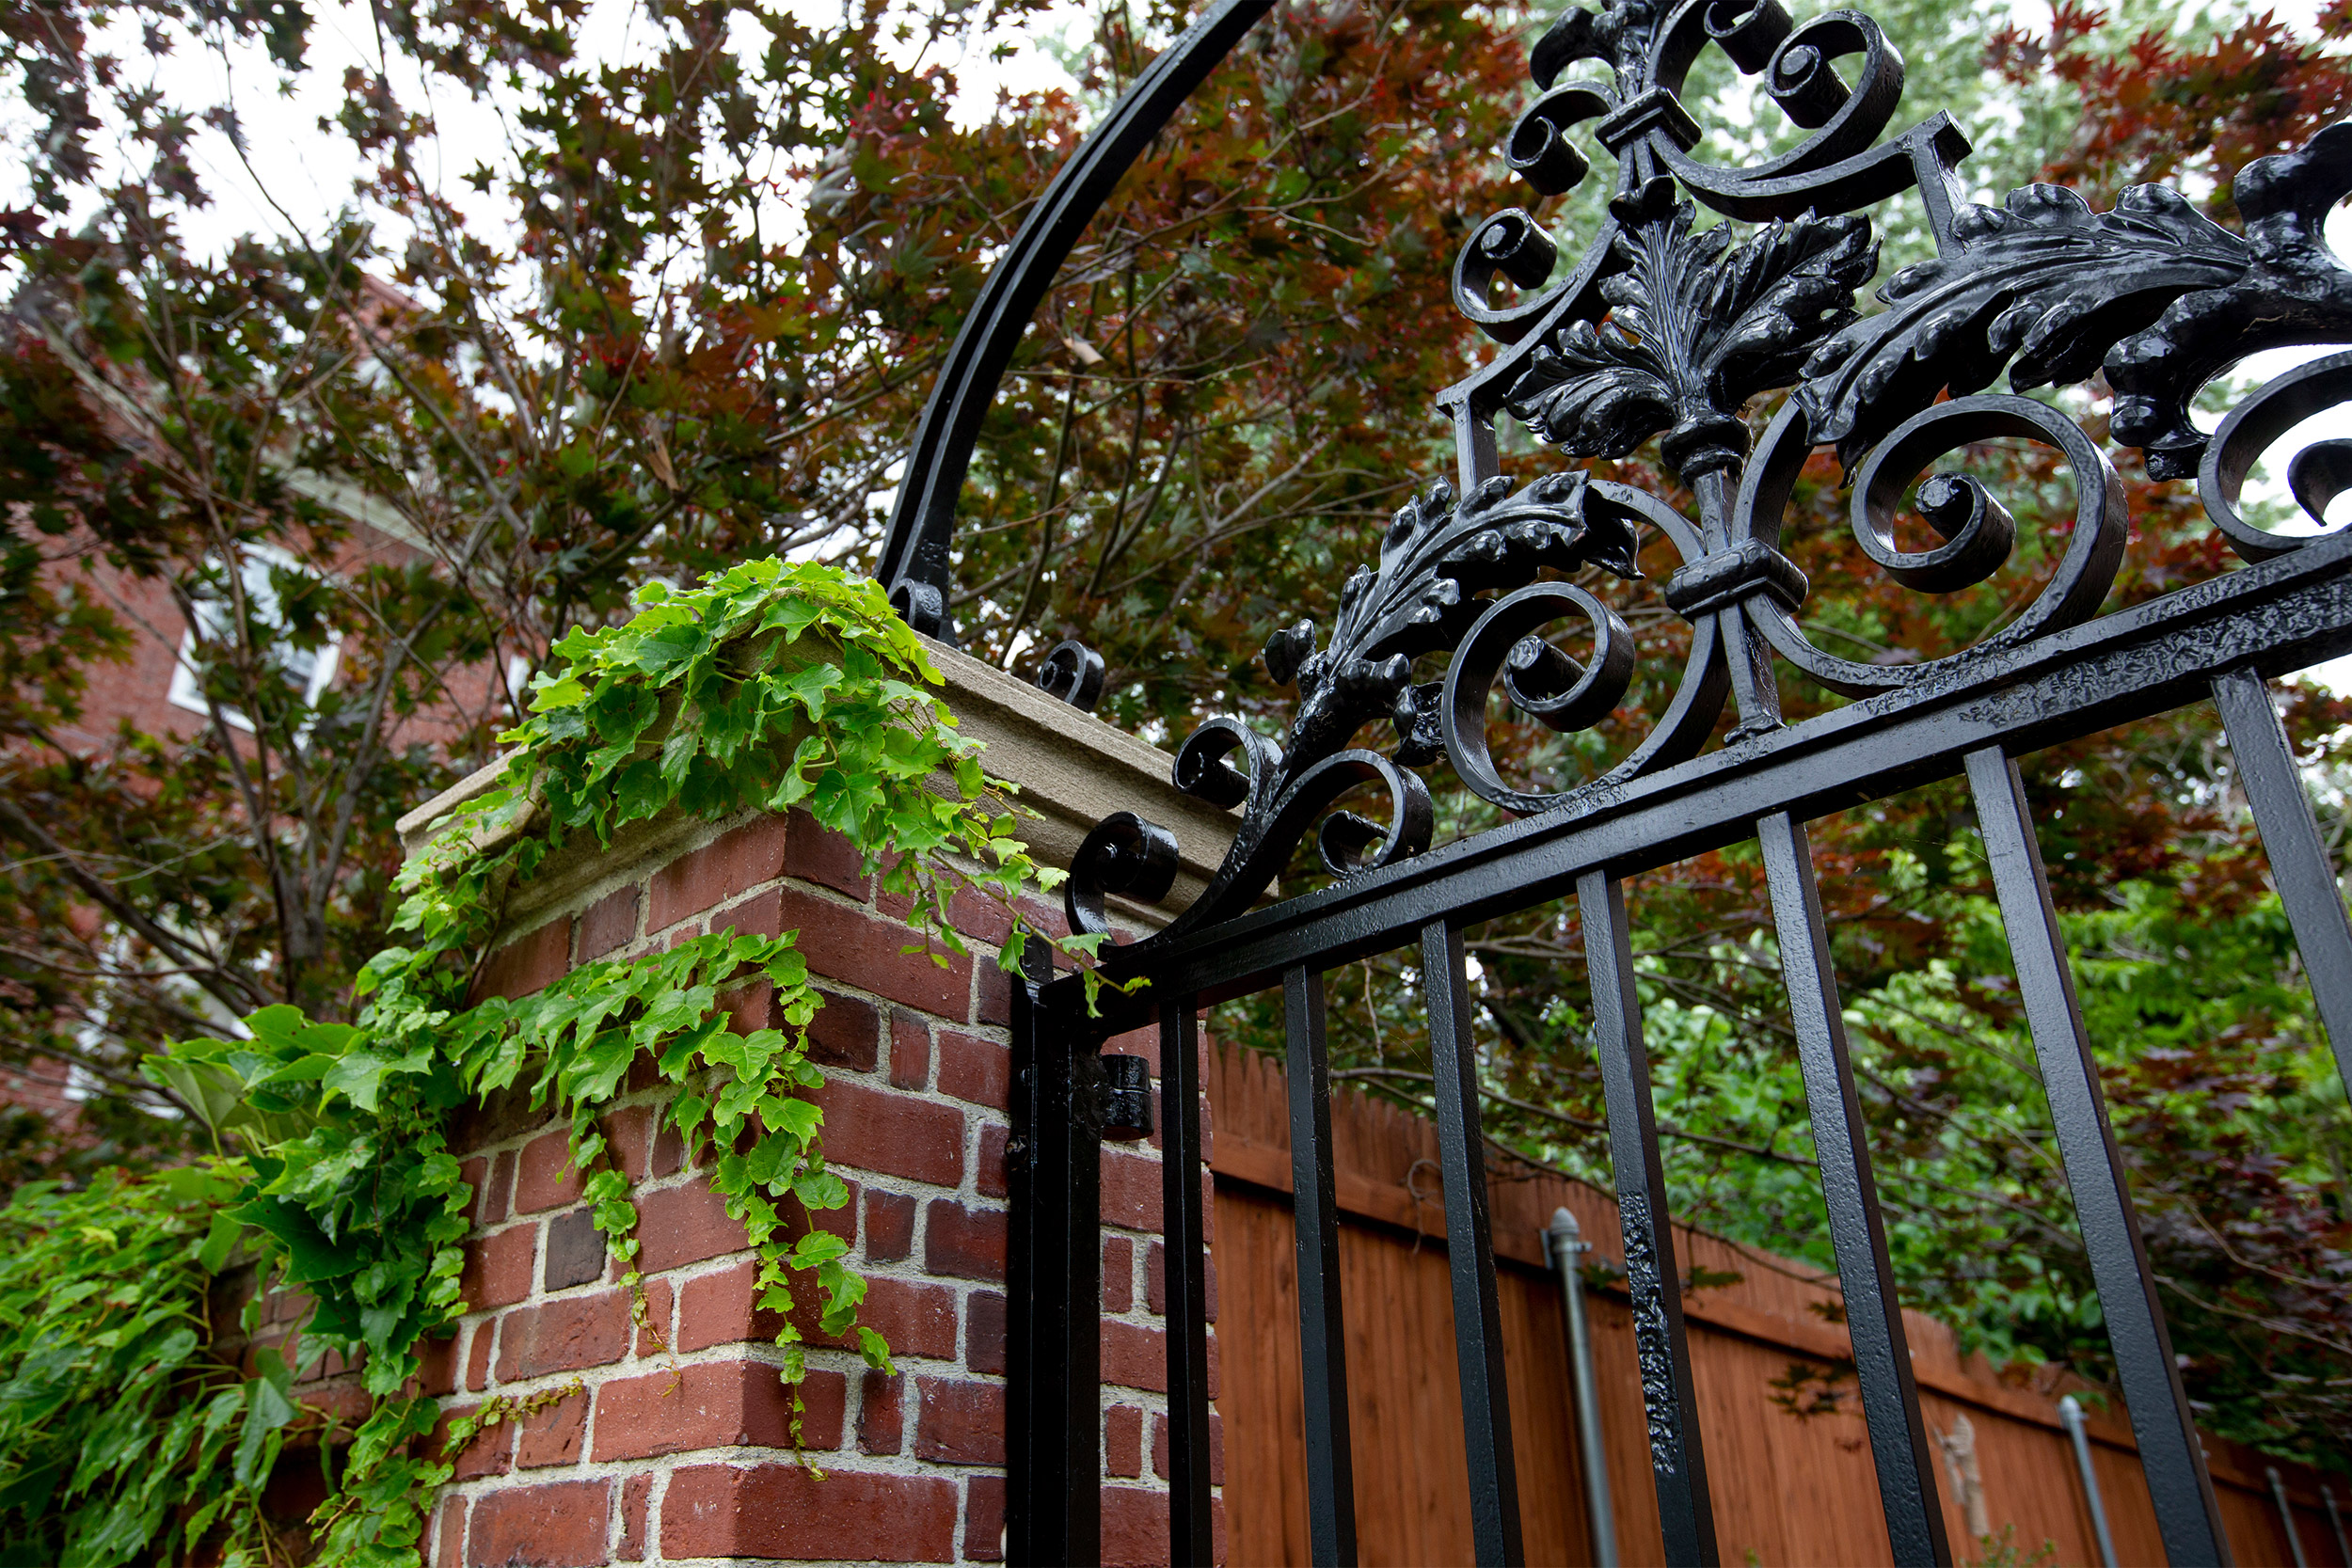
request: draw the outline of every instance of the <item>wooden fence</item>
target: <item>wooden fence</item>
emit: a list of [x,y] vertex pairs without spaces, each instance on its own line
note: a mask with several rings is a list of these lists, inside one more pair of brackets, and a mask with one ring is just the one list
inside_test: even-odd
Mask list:
[[[1341,1092],[1332,1105],[1358,1523],[1364,1564],[1468,1562],[1470,1536],[1435,1126],[1360,1094]],[[1873,1564],[1890,1561],[1866,1433],[1851,1379],[1827,1390],[1820,1378],[1851,1355],[1836,1285],[1815,1282],[1811,1271],[1678,1227],[1681,1267],[1739,1278],[1685,1295],[1719,1538],[1724,1562]],[[1239,1565],[1309,1562],[1287,1113],[1279,1064],[1218,1045],[1208,1062],[1229,1562]],[[1526,1551],[1530,1563],[1589,1562],[1559,1285],[1546,1265],[1540,1233],[1556,1207],[1568,1207],[1603,1259],[1622,1261],[1614,1200],[1599,1189],[1522,1168],[1496,1172],[1490,1193]],[[2098,1562],[2083,1492],[2053,1393],[1998,1378],[1980,1360],[1963,1364],[1950,1332],[1924,1316],[1906,1314],[1924,1416],[1934,1433],[1950,1433],[1963,1414],[1973,1431],[1989,1523],[2023,1561]],[[1630,1321],[1622,1293],[1587,1293],[1619,1551],[1628,1565],[1661,1560]],[[2125,1564],[2163,1561],[2150,1499],[2121,1410],[2090,1412],[2094,1460],[2119,1556]],[[2286,1566],[2294,1560],[2259,1455],[2212,1439],[2206,1449],[2238,1562]],[[2307,1562],[2344,1565],[2312,1472],[2285,1466]],[[1947,1483],[1947,1526],[1963,1560],[1980,1558]],[[1842,1390],[1834,1411],[1801,1418],[1775,1402]]]

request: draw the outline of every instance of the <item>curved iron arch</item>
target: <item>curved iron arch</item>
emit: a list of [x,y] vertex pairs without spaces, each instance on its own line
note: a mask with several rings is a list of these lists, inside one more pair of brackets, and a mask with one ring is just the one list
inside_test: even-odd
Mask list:
[[877,573],[899,613],[914,629],[952,646],[960,646],[951,611],[953,516],[980,426],[1024,333],[1076,240],[1130,167],[1179,108],[1257,20],[1273,8],[1273,0],[1216,0],[1175,42],[1155,58],[1053,180],[990,275],[961,327],[914,436]]

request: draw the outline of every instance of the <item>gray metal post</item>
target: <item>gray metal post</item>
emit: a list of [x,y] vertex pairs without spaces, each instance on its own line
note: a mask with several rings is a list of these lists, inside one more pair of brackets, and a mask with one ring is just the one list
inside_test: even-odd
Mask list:
[[1570,1353],[1572,1390],[1591,1541],[1592,1560],[1597,1568],[1618,1568],[1617,1547],[1591,1351],[1591,1339],[1577,1255],[1592,1250],[1581,1238],[1581,1229],[1573,1213],[1565,1207],[1556,1209],[1549,1227],[1544,1232],[1546,1254],[1560,1275]]
[[2352,1565],[2352,1542],[2348,1542],[2341,1513],[2330,1486],[2322,1482],[2321,1494],[2338,1548],[2340,1560],[2348,1565]]
[[2280,1473],[2275,1465],[2265,1465],[2265,1474],[2287,1535],[2295,1568],[2309,1568],[2308,1560],[2302,1544],[2287,1488]]
[[2094,1532],[2097,1546],[2104,1568],[2118,1568],[2119,1563],[2094,1468],[2082,1407],[2076,1399],[2070,1395],[2059,1400],[2058,1410],[2072,1443]]

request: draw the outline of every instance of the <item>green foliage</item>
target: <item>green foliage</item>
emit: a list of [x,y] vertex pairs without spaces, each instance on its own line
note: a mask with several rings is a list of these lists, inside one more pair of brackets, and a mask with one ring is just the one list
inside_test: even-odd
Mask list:
[[[451,1111],[520,1084],[533,1105],[564,1114],[596,1222],[624,1260],[639,1251],[626,1178],[611,1166],[597,1117],[642,1061],[675,1090],[667,1121],[709,1158],[710,1180],[760,1255],[761,1306],[790,1313],[796,1274],[814,1280],[823,1333],[855,1332],[867,1360],[886,1369],[889,1347],[856,1317],[866,1291],[839,1239],[815,1226],[790,1238],[787,1211],[839,1208],[848,1189],[824,1164],[805,1030],[821,1004],[794,938],[712,933],[641,958],[595,961],[530,996],[469,1001],[510,893],[565,838],[678,810],[710,821],[799,806],[854,843],[884,890],[908,900],[915,948],[964,950],[946,915],[951,896],[969,887],[1013,911],[1006,964],[1034,937],[1012,904],[1025,888],[1056,881],[1013,835],[1008,807],[928,685],[941,678],[874,583],[822,565],[744,564],[686,592],[649,587],[628,624],[565,639],[561,671],[542,676],[499,784],[468,801],[398,879],[401,945],[384,948],[360,971],[356,1022],[314,1022],[285,1004],[250,1013],[243,1037],[184,1039],[147,1064],[225,1148],[242,1151],[144,1184],[111,1176],[85,1195],[35,1186],[8,1221],[40,1244],[7,1261],[8,1328],[24,1341],[117,1343],[125,1325],[185,1317],[157,1371],[95,1359],[28,1359],[8,1395],[27,1424],[0,1429],[0,1498],[49,1500],[61,1465],[81,1455],[62,1528],[93,1564],[126,1561],[150,1548],[167,1505],[209,1499],[191,1544],[218,1522],[240,1543],[261,1529],[252,1497],[294,1410],[282,1364],[246,1383],[205,1355],[204,1292],[241,1237],[264,1280],[314,1297],[304,1342],[359,1361],[376,1406],[356,1433],[334,1495],[311,1521],[322,1560],[373,1564],[412,1561],[431,1488],[448,1478],[447,1457],[419,1451],[437,1406],[411,1393],[422,1340],[455,1324],[469,1189],[445,1139]],[[152,1238],[123,1270],[76,1293],[36,1297],[41,1248],[67,1248],[136,1196]],[[764,982],[784,1026],[738,1034],[722,1001],[730,989]],[[105,1427],[91,1391],[110,1379],[135,1390]],[[779,1335],[787,1384],[803,1375],[800,1330],[788,1321]],[[74,1426],[39,1425],[63,1404],[83,1411]],[[118,1472],[141,1480],[139,1492],[93,1487]]]
[[238,1161],[208,1159],[150,1178],[108,1170],[80,1192],[40,1182],[21,1187],[0,1222],[0,1561],[22,1565],[184,1560],[218,1526],[211,1546],[224,1564],[251,1563],[269,1550],[257,1499],[296,1412],[290,1370],[273,1351],[259,1356],[260,1375],[247,1381],[212,1355],[206,1293],[240,1232],[224,1210],[251,1175]]

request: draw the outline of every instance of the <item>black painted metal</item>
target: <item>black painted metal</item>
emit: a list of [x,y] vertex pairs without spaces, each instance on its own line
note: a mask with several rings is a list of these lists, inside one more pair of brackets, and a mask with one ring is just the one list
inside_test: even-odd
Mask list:
[[954,511],[982,421],[1032,317],[1071,248],[1127,170],[1186,99],[1255,22],[1272,8],[1272,0],[1216,0],[1178,40],[1153,60],[1048,186],[991,273],[958,333],[912,442],[878,573],[899,612],[915,629],[956,646],[951,606]]
[[1209,1259],[1204,1208],[1200,1118],[1201,1085],[1197,1012],[1189,999],[1171,998],[1163,1004],[1160,1029],[1166,1288],[1169,1312],[1167,1337],[1170,1455],[1171,1563],[1177,1568],[1215,1561],[1212,1516],[1205,1274]]
[[1085,1111],[1082,1085],[1094,1054],[1085,1037],[1037,994],[1040,983],[1051,979],[1051,952],[1035,943],[1025,974],[1014,984],[1010,1031],[1013,1100],[1007,1160],[1012,1216],[1008,1258],[1008,1527],[1010,1561],[1092,1564],[1100,1559],[1100,1223],[1098,1125]]
[[1439,1148],[1474,1550],[1481,1565],[1524,1562],[1488,1206],[1477,1075],[1464,950],[1460,931],[1439,919],[1423,927],[1420,944],[1421,987],[1428,1004]]
[[2272,867],[2273,880],[2290,922],[2348,1094],[2352,1094],[2352,926],[2286,734],[2264,680],[2254,670],[2240,667],[2216,677],[2212,688],[2235,763]]
[[1711,1565],[1720,1561],[1680,1296],[1680,1281],[1656,1125],[1622,881],[1596,870],[1580,879],[1577,895],[1594,1006],[1593,1044],[1600,1066],[1618,1196],[1629,1299],[1633,1323],[1665,1557],[1669,1563]]
[[1821,1178],[1862,1398],[1895,1561],[1901,1564],[1947,1563],[1953,1560],[1938,1496],[1878,1198],[1807,834],[1804,825],[1781,812],[1757,824]]
[[1357,1560],[1356,1521],[1326,1036],[1323,975],[1301,967],[1284,974],[1287,1086],[1290,1118],[1311,1558],[1315,1564],[1353,1565]]
[[[1623,895],[1625,877],[1752,838],[1762,847],[1891,1546],[1902,1563],[1950,1561],[1860,1115],[1804,824],[1827,814],[1963,773],[1974,790],[2064,1163],[2170,1558],[2217,1563],[2228,1555],[2086,1039],[2013,756],[2214,696],[2351,1090],[2352,927],[2265,682],[2352,650],[2352,531],[2324,527],[2327,505],[2352,483],[2352,443],[2313,446],[2285,474],[2319,536],[2264,533],[2237,510],[2255,460],[2300,420],[2352,401],[2352,353],[2325,356],[2271,380],[2204,436],[2185,412],[2203,385],[2254,350],[2352,341],[2352,277],[2325,250],[2318,225],[2352,186],[2352,124],[2238,172],[2239,236],[2168,189],[2135,187],[2105,214],[2047,185],[1984,208],[1966,201],[1966,135],[1943,113],[1897,131],[1903,61],[1867,16],[1838,8],[1799,22],[1776,0],[1610,0],[1565,12],[1530,58],[1539,88],[1504,150],[1535,198],[1474,227],[1454,268],[1454,305],[1502,349],[1439,400],[1454,419],[1458,478],[1422,486],[1343,591],[1328,637],[1302,621],[1268,640],[1267,670],[1299,697],[1279,741],[1233,716],[1209,719],[1183,745],[1175,784],[1242,816],[1207,890],[1156,936],[1102,950],[1108,974],[1143,983],[1089,1013],[1075,977],[1025,989],[1015,1007],[1013,1540],[1015,1560],[1089,1561],[1098,1545],[1096,1149],[1102,1130],[1137,1127],[1094,1054],[1107,1034],[1159,1019],[1163,1038],[1176,1561],[1205,1560],[1210,1545],[1196,1008],[1279,983],[1285,991],[1315,1560],[1353,1560],[1353,1513],[1320,974],[1340,963],[1417,943],[1432,1037],[1476,1551],[1482,1562],[1519,1559],[1517,1480],[1502,1365],[1464,928],[1574,894],[1581,913],[1665,1552],[1677,1564],[1717,1557]],[[1045,193],[963,327],[914,441],[883,570],[909,622],[947,641],[951,514],[982,412],[1056,267],[1139,150],[1271,0],[1219,0],[1151,69]],[[2076,490],[2048,582],[1980,645],[1916,663],[1861,663],[1812,642],[1808,581],[1779,547],[1801,470],[1824,447],[1844,462],[1858,556],[1912,592],[1943,594],[1982,584],[2010,559],[2021,524],[1977,478],[1936,468],[1971,442],[2023,438],[2062,456]],[[2106,431],[2158,477],[2188,478],[2245,568],[2100,618],[2131,533],[2111,458],[2060,406],[2020,394],[2097,375],[2117,393]],[[1647,592],[1692,628],[1686,666],[1652,729],[1613,769],[1575,789],[1536,794],[1505,780],[1486,746],[1492,697],[1563,734],[1619,714],[1637,671],[1623,594]],[[1706,49],[1720,48],[1807,136],[1760,166],[1707,166],[1680,90]],[[1088,835],[1065,896],[1073,930],[1107,931],[1106,895],[1155,902],[1178,866],[1174,836],[1123,811]],[[1652,439],[1692,509],[1569,467],[1519,483],[1499,476],[1494,421],[1504,415],[1573,459],[1626,455]],[[1867,207],[1915,190],[1937,253],[1885,282],[1875,314],[1852,308],[1880,263]],[[1607,220],[1565,271],[1541,206],[1607,160],[1615,164]],[[1515,821],[1437,849],[1424,768],[1438,762]],[[1041,683],[1083,707],[1100,689],[1101,660],[1069,642],[1049,654]],[[1775,685],[1781,662],[1856,702],[1789,726]],[[1331,884],[1260,909],[1311,832]],[[1334,808],[1365,787],[1386,798],[1385,820]],[[1921,515],[1941,542],[1906,549],[1897,521]],[[1543,640],[1565,622],[1591,650],[1580,663]],[[1757,429],[1749,404],[1789,391]]]
[[2106,1108],[2023,786],[2015,763],[1996,747],[1970,753],[1966,768],[2059,1148],[2168,1558],[2173,1564],[2227,1563],[2232,1559]]

